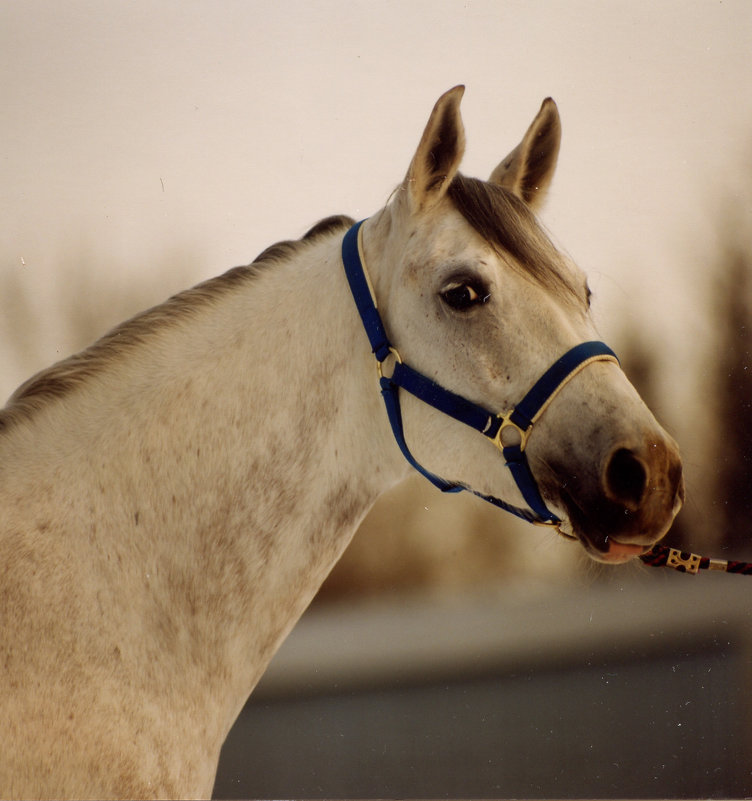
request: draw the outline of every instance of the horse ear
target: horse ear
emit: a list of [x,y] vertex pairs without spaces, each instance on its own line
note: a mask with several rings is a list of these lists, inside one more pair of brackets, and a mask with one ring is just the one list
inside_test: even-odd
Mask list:
[[459,167],[465,148],[465,136],[459,108],[465,87],[460,85],[449,90],[439,98],[434,107],[408,172],[405,182],[405,187],[413,209],[419,211],[432,207],[443,197]]
[[556,103],[547,97],[519,145],[495,168],[489,181],[511,191],[526,202],[533,209],[539,208],[542,203],[553,176],[558,156],[561,138],[561,125]]

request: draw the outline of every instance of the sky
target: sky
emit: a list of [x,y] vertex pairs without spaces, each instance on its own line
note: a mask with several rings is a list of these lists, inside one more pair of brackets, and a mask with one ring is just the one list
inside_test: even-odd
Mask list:
[[[18,0],[0,5],[0,277],[20,277],[53,308],[59,297],[56,289],[76,254],[124,284],[136,282],[180,257],[170,290],[251,261],[268,243],[300,235],[319,218],[336,212],[364,218],[379,209],[405,173],[435,99],[458,82],[467,86],[462,108],[469,143],[462,171],[484,178],[517,143],[547,95],[557,100],[564,128],[559,168],[542,219],[556,241],[588,272],[603,336],[623,325],[648,332],[668,353],[681,346],[689,321],[704,314],[698,303],[704,264],[714,256],[719,216],[730,200],[744,196],[752,152],[752,4],[746,0],[565,0],[367,0],[127,0]],[[5,395],[39,365],[17,365],[8,357],[0,370],[0,392]],[[50,361],[55,360],[55,314],[36,323],[49,326]]]

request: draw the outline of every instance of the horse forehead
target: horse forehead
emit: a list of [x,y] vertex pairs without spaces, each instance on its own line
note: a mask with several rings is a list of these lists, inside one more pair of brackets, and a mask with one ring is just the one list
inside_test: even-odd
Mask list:
[[407,278],[425,276],[426,269],[437,268],[448,262],[470,265],[475,264],[486,264],[494,260],[495,256],[492,246],[481,237],[458,215],[451,215],[431,225],[414,230],[409,234],[403,250],[405,257],[405,269]]
[[[514,264],[514,257],[501,251],[485,239],[454,209],[449,209],[440,217],[410,231],[400,249],[404,255],[405,277],[417,279],[425,276],[428,269],[438,268],[447,263],[453,263],[459,266],[478,266],[506,273],[510,270],[524,279],[534,278],[525,264]],[[575,295],[579,295],[585,280],[585,273],[567,256],[551,245],[550,253],[541,253],[539,261],[543,260],[547,271],[556,276],[560,285],[568,285]],[[538,281],[532,280],[537,289],[549,289]]]

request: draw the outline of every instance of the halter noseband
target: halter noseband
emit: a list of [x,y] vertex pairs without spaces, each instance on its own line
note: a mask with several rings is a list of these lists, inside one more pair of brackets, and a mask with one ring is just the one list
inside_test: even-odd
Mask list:
[[[595,361],[619,361],[612,350],[602,342],[595,341],[582,343],[568,351],[547,370],[518,404],[509,412],[496,414],[471,401],[444,388],[403,362],[398,352],[390,343],[377,308],[376,302],[364,264],[362,249],[361,221],[348,230],[342,243],[342,259],[350,288],[377,363],[381,392],[394,436],[406,460],[418,471],[443,492],[467,491],[529,522],[558,527],[562,521],[546,507],[529,466],[525,450],[534,425],[563,386],[588,365]],[[459,483],[450,482],[428,471],[412,455],[405,440],[399,396],[400,388],[440,411],[480,432],[494,443],[502,453],[528,509],[515,507],[496,497],[483,494]],[[395,361],[391,375],[385,376],[383,365],[389,360]]]

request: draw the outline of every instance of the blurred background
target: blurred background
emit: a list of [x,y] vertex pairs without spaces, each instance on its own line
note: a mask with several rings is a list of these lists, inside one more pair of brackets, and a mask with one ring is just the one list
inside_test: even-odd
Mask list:
[[[620,353],[626,371],[683,449],[689,499],[667,543],[723,558],[752,559],[750,471],[752,450],[752,5],[744,0],[512,2],[460,0],[91,1],[24,0],[0,5],[0,394],[5,398],[30,374],[85,346],[122,319],[198,281],[250,260],[273,241],[299,236],[325,214],[367,216],[382,206],[404,174],[436,97],[457,82],[468,86],[462,107],[469,145],[462,171],[484,178],[521,137],[545,96],[556,98],[565,131],[558,170],[542,219],[557,243],[588,273],[601,335]],[[379,502],[259,687],[226,747],[216,791],[222,797],[463,797],[739,797],[752,795],[752,712],[749,707],[751,606],[742,576],[674,576],[639,565],[604,570],[585,560],[576,547],[469,498],[442,495],[416,477]]]

